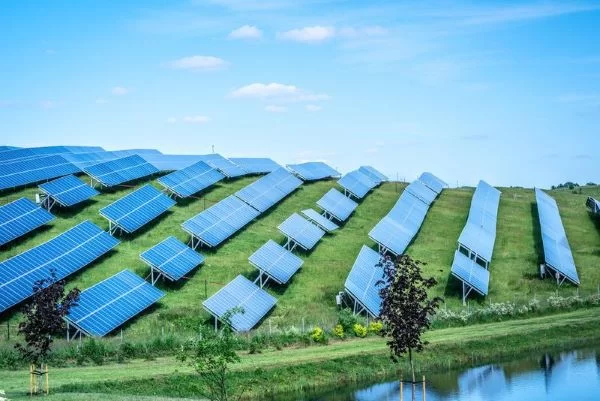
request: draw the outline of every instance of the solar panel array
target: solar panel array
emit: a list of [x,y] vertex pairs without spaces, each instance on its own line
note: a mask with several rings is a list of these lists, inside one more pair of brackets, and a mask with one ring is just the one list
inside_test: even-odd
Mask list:
[[1,152],[0,157],[0,163],[4,163],[10,161],[30,159],[52,155],[59,155],[71,153],[78,153],[101,152],[105,150],[100,147],[86,146],[48,146],[46,147],[22,148],[17,148]]
[[0,164],[0,190],[18,187],[25,185],[47,180],[66,175],[80,172],[79,168],[73,164],[69,162],[63,157],[59,155],[50,155],[21,160],[8,161]]
[[236,196],[262,213],[280,201],[301,185],[302,181],[283,168],[279,168],[263,177],[248,185],[234,194]]
[[294,213],[278,226],[278,228],[288,239],[290,246],[288,249],[293,250],[296,244],[306,250],[311,250],[323,236],[325,232],[314,224],[302,217],[296,213]]
[[229,317],[231,326],[235,331],[240,332],[250,331],[275,305],[277,301],[274,297],[244,277],[240,275],[233,280],[213,295],[203,302],[204,308],[216,318],[222,320],[228,312],[231,312],[235,308],[240,308],[243,312],[238,312]]
[[360,166],[359,171],[368,176],[369,176],[375,181],[379,183],[386,181],[388,181],[388,177],[373,167],[371,166]]
[[541,190],[536,188],[535,192],[543,245],[545,263],[547,267],[554,271],[557,275],[557,281],[560,285],[565,278],[578,286],[580,283],[575,264],[566,234],[563,226],[558,207],[555,200],[547,194]]
[[275,281],[279,284],[286,284],[295,273],[299,270],[303,263],[303,260],[272,240],[270,240],[249,257],[249,262],[261,272],[261,288],[262,286],[262,273]]
[[328,219],[324,216],[312,209],[307,209],[302,211],[302,214],[309,220],[318,226],[323,230],[327,232],[333,232],[340,227],[332,221]]
[[425,185],[438,194],[446,187],[448,186],[446,183],[431,173],[429,172],[423,172],[419,178],[419,181],[423,182]]
[[384,266],[381,255],[377,252],[364,245],[363,246],[345,282],[345,292],[355,300],[355,313],[360,311],[356,309],[357,305],[371,316],[375,318],[379,316],[381,310],[382,300],[379,292],[382,285],[377,283],[383,278]]
[[109,187],[121,184],[151,175],[157,173],[158,169],[138,155],[132,155],[118,159],[107,161],[83,168],[84,172],[102,185]]
[[153,154],[144,154],[143,158],[162,171],[174,171],[183,169],[201,161],[203,161],[204,156],[198,155],[175,155]]
[[249,174],[261,174],[270,173],[282,167],[270,158],[229,158],[229,160],[240,167]]
[[225,178],[225,176],[218,170],[210,166],[202,161],[200,161],[192,165],[159,178],[158,182],[175,195],[181,198],[188,197],[211,186]]
[[[434,200],[437,194],[431,190],[418,180],[407,186],[396,203],[387,215],[369,232],[369,236],[373,241],[377,242],[382,253],[390,252],[394,255],[399,255],[404,253],[406,249],[418,232],[425,218],[431,204]],[[437,177],[433,176],[438,181]]]
[[196,248],[201,243],[211,247],[216,247],[221,243],[250,222],[260,214],[257,210],[247,204],[235,196],[231,195],[212,206],[206,209],[182,224],[182,228],[192,236],[192,248]]
[[28,233],[55,219],[53,215],[30,200],[25,198],[21,198],[0,207],[0,245],[4,245],[11,241]]
[[590,210],[591,211],[596,214],[600,214],[600,201],[599,201],[592,197],[588,197],[586,201],[586,205]]
[[[459,279],[463,284],[469,287],[478,293],[483,296],[487,295],[489,283],[489,271],[478,264],[473,260],[456,249],[451,269],[452,275]],[[467,289],[463,288],[463,302],[468,294]]]
[[242,176],[247,174],[247,172],[237,165],[231,161],[218,154],[212,154],[203,156],[202,160],[211,166],[217,169],[223,173],[226,177],[231,178]]
[[128,233],[132,233],[165,212],[170,208],[175,205],[175,201],[151,185],[147,184],[132,192],[103,208],[98,212],[110,222],[110,232],[112,233],[119,229]]
[[316,203],[327,215],[332,216],[339,221],[344,221],[348,219],[351,213],[355,210],[358,205],[355,201],[345,196],[340,192],[334,188],[332,188],[320,199]]
[[121,157],[114,153],[104,151],[102,152],[79,153],[67,154],[61,154],[61,156],[71,163],[77,166],[79,169],[103,162],[117,159]]
[[318,180],[326,178],[336,177],[341,176],[339,172],[323,162],[308,162],[300,164],[292,164],[287,166],[291,171],[305,181],[309,181]]
[[163,297],[164,293],[147,282],[129,270],[124,270],[108,278],[81,292],[77,305],[71,308],[66,318],[67,322],[88,336],[105,336],[152,305]]
[[99,192],[78,178],[72,175],[68,175],[50,182],[39,185],[40,190],[46,195],[46,199],[44,201],[44,205],[50,210],[55,202],[64,207],[69,207],[75,205],[91,198],[99,194]]
[[[150,266],[153,271],[156,270],[161,275],[172,281],[176,281],[181,279],[192,270],[204,262],[204,256],[196,252],[186,245],[172,236],[171,236],[141,254],[140,257],[144,262]],[[156,281],[153,276],[153,283]]]
[[355,170],[348,173],[341,178],[338,182],[339,185],[344,188],[345,192],[349,193],[356,198],[361,199],[371,190],[381,183],[378,179],[373,178],[369,175],[365,174],[359,170]]
[[32,295],[33,285],[36,281],[48,277],[51,270],[55,270],[57,278],[60,280],[81,269],[109,251],[117,245],[119,241],[89,221],[85,221],[40,245],[4,261],[0,265],[0,312],[26,299]]

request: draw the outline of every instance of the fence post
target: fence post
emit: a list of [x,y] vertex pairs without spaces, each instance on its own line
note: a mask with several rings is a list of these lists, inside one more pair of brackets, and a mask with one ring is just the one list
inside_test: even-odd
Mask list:
[[207,297],[207,279],[205,279],[204,282],[205,296],[205,300]]

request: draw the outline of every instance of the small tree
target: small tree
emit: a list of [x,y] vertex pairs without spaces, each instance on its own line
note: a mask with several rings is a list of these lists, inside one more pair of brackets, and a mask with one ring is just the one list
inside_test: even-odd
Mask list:
[[[71,307],[75,306],[79,298],[80,291],[76,288],[65,294],[65,280],[57,280],[55,271],[51,269],[49,277],[38,280],[33,284],[33,297],[24,307],[25,319],[19,323],[18,332],[24,337],[25,345],[18,343],[14,346],[26,361],[33,365],[35,373],[41,381],[42,369],[50,352],[53,341],[53,335],[66,327],[63,319],[68,313]],[[36,388],[42,388],[38,384]]]
[[433,278],[424,278],[420,267],[425,263],[413,259],[407,255],[401,255],[394,262],[388,259],[381,262],[384,268],[383,279],[377,284],[381,285],[380,294],[383,300],[380,316],[383,325],[381,335],[389,338],[387,344],[390,349],[392,361],[396,362],[408,352],[412,376],[412,396],[414,401],[415,393],[415,373],[412,352],[422,352],[427,342],[422,340],[421,336],[430,326],[432,317],[443,300],[439,297],[429,298],[426,291],[436,285],[437,281]]

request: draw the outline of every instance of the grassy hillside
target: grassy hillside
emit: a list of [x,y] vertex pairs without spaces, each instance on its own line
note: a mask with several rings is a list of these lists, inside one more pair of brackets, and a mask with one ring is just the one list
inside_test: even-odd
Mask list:
[[[176,325],[178,329],[193,328],[209,319],[200,303],[240,273],[253,279],[257,271],[247,263],[247,257],[270,238],[282,243],[283,237],[275,227],[292,213],[310,207],[326,192],[337,184],[333,181],[321,181],[304,185],[290,196],[230,239],[214,251],[201,250],[207,257],[206,263],[180,284],[158,283],[159,287],[167,292],[167,296],[157,305],[124,328],[129,335],[142,334]],[[376,246],[366,234],[392,207],[405,185],[387,182],[369,194],[344,226],[334,234],[328,235],[309,253],[299,253],[306,263],[287,286],[271,286],[269,290],[278,298],[278,305],[269,317],[271,326],[286,327],[292,325],[332,324],[336,316],[335,294],[342,289],[346,277],[362,245]],[[541,248],[533,189],[502,188],[496,244],[491,267],[490,295],[486,298],[471,298],[474,303],[527,300],[533,297],[546,297],[556,292],[556,284],[550,279],[542,281],[537,277]],[[134,235],[121,238],[122,242],[113,252],[69,279],[69,285],[84,289],[126,267],[143,276],[148,275],[149,269],[139,259],[139,254],[171,234],[184,241],[188,239],[179,224],[212,204],[252,182],[255,177],[247,177],[218,185],[194,199],[181,202],[169,212]],[[473,188],[446,189],[431,208],[420,232],[406,252],[427,262],[426,271],[440,281],[434,292],[445,297],[448,307],[460,307],[460,286],[450,275],[450,267],[457,239],[466,221]],[[596,291],[600,282],[600,238],[599,223],[587,213],[584,205],[587,194],[600,195],[599,187],[585,187],[580,194],[565,190],[552,191],[558,202],[582,284],[581,293]],[[47,227],[17,241],[0,253],[0,261],[44,242],[87,218],[106,229],[109,225],[98,213],[99,209],[128,193],[131,189],[106,192],[75,210],[57,212],[57,219]],[[24,195],[33,198],[35,190],[31,188],[0,196],[0,205]],[[576,288],[566,283],[559,291],[564,294],[572,294]],[[3,315],[2,319],[17,319],[15,312]]]

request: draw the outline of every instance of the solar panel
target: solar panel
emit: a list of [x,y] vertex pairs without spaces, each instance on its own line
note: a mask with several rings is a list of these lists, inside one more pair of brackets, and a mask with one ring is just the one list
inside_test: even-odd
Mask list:
[[434,201],[438,194],[432,190],[419,180],[415,180],[404,189],[413,195],[429,206]]
[[270,158],[230,158],[229,160],[236,164],[249,174],[260,174],[269,173],[278,169],[282,167]]
[[119,241],[89,221],[85,221],[44,243],[0,263],[0,312],[1,312],[31,296],[33,284],[40,279],[47,278],[51,270],[54,269],[58,280],[63,279],[86,266],[109,251],[117,245]]
[[307,163],[296,164],[292,164],[287,166],[293,173],[297,175],[301,178],[306,181],[318,180],[326,178],[336,177],[341,176],[339,172],[323,162],[305,162]]
[[600,214],[600,201],[599,201],[592,197],[588,197],[586,201],[586,205],[590,210],[592,212],[598,214]]
[[8,146],[0,146],[0,152],[2,152],[12,150],[18,149],[18,147]]
[[270,240],[249,257],[249,262],[261,272],[259,279],[262,287],[264,283],[262,279],[263,274],[272,279],[279,284],[284,284],[288,282],[295,273],[299,270],[303,263],[303,260],[275,242]]
[[445,182],[429,172],[423,172],[419,178],[419,181],[423,182],[425,185],[438,194],[446,187],[449,186]]
[[[382,299],[379,292],[382,286],[378,282],[383,279],[384,265],[381,255],[377,252],[363,245],[363,246],[345,282],[345,290],[360,308],[365,310],[368,314],[375,318],[379,316],[382,304]],[[354,312],[359,312],[356,307]]]
[[542,238],[545,262],[546,266],[557,274],[557,282],[560,284],[566,279],[577,285],[580,284],[575,264],[566,234],[563,226],[558,207],[554,199],[541,190],[536,188],[535,192]]
[[471,289],[483,296],[487,295],[489,283],[489,271],[474,261],[457,250],[455,253],[451,271],[452,275],[463,282],[463,285],[468,286],[467,290],[463,289],[463,302],[466,298]]
[[61,156],[57,155],[51,155],[32,158],[23,160],[9,161],[0,165],[0,190],[5,189],[19,187],[25,185],[47,180],[66,175],[80,172],[79,168],[69,162]]
[[158,169],[138,155],[133,155],[100,163],[83,168],[86,174],[87,174],[103,186],[109,187],[121,184],[148,176],[157,173]]
[[158,179],[158,182],[178,197],[185,198],[203,190],[225,178],[221,172],[205,163],[200,161],[195,164],[162,177]]
[[55,202],[64,207],[69,207],[89,199],[99,194],[99,192],[78,178],[72,175],[68,175],[50,182],[39,185],[40,190],[47,196],[42,203],[50,210]]
[[78,146],[49,146],[45,147],[21,148],[5,151],[0,154],[0,163],[4,164],[5,162],[10,161],[23,160],[52,155],[61,155],[69,153],[76,153],[99,152],[104,151],[104,149],[100,147]]
[[294,212],[293,214],[277,227],[281,232],[288,237],[288,242],[286,246],[289,250],[293,250],[297,244],[302,248],[306,250],[311,250],[323,236],[325,232],[317,226]]
[[65,159],[78,167],[79,169],[103,162],[120,158],[121,157],[111,152],[102,151],[104,152],[78,153],[66,153],[60,155]]
[[326,212],[326,214],[334,217],[339,221],[345,221],[356,208],[358,204],[344,195],[336,189],[332,188],[320,199],[317,201],[317,205]]
[[192,248],[195,248],[202,243],[210,247],[215,247],[231,236],[258,216],[259,212],[235,196],[231,195],[186,221],[182,225],[183,230],[192,236]]
[[[176,281],[181,279],[192,270],[204,262],[204,256],[196,252],[174,237],[171,236],[141,254],[140,258],[152,268],[152,283],[154,284],[159,277],[161,275],[172,281]],[[155,278],[154,275],[154,269],[160,274]]]
[[162,155],[162,154],[159,150],[155,149],[147,149],[140,148],[136,149],[128,149],[111,151],[116,154],[120,157],[135,155],[138,155],[143,157],[146,156]]
[[414,237],[414,233],[395,221],[389,216],[385,216],[369,233],[369,237],[379,244],[381,253],[390,252],[395,255],[402,255]]
[[301,212],[306,218],[318,226],[323,230],[327,232],[332,232],[339,228],[334,222],[328,219],[324,216],[320,214],[313,209],[306,209]]
[[204,160],[204,156],[200,155],[175,155],[153,154],[143,154],[143,158],[149,162],[160,170],[163,171],[174,171],[183,169]]
[[79,331],[89,336],[105,336],[155,303],[163,297],[164,293],[132,272],[126,269],[82,291],[76,306],[72,307],[66,317],[69,326],[73,325]]
[[360,166],[359,171],[368,176],[369,176],[375,181],[379,183],[386,181],[388,181],[388,177],[373,167],[368,165],[366,166]]
[[203,161],[222,172],[226,177],[231,178],[242,176],[247,174],[247,172],[237,165],[229,160],[220,155],[221,154],[214,154],[204,155],[202,158]]
[[355,170],[349,173],[348,173],[341,178],[338,182],[339,185],[343,187],[345,191],[350,192],[354,196],[361,199],[372,189],[380,183],[369,176],[364,174],[358,170]]
[[281,167],[275,171],[264,176],[235,193],[235,196],[241,199],[262,213],[280,201],[303,183],[302,181]]
[[21,198],[0,207],[0,245],[4,245],[9,242],[32,231],[41,226],[48,223],[54,219],[54,216],[30,200],[25,198]]
[[99,210],[99,214],[109,220],[110,226],[109,232],[114,233],[118,229],[130,233],[135,231],[159,216],[177,203],[176,202],[151,185],[147,184]]
[[222,319],[229,312],[236,308],[241,308],[243,312],[237,312],[230,317],[230,323],[232,328],[238,332],[243,332],[251,330],[275,305],[277,301],[274,297],[244,277],[240,275],[233,280],[213,295],[203,302],[203,307],[217,319]]

